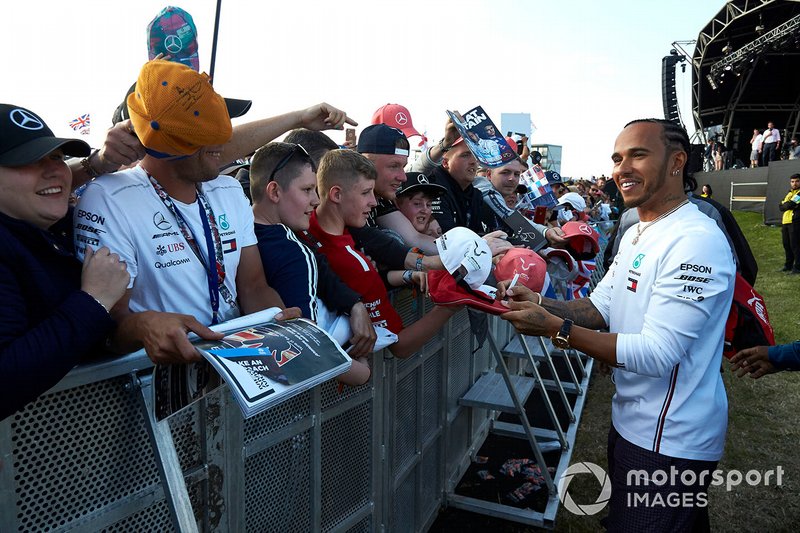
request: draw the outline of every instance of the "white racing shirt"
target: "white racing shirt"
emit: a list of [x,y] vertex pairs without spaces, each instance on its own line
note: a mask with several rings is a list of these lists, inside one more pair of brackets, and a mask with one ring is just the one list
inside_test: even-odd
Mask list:
[[[131,279],[130,309],[134,312],[149,310],[172,312],[194,315],[203,325],[213,322],[206,270],[183,236],[174,215],[158,197],[144,170],[138,166],[131,169],[103,176],[89,183],[74,211],[75,243],[77,255],[82,259],[87,244],[96,249],[104,245],[126,262]],[[202,184],[202,189],[214,213],[221,241],[226,274],[224,283],[236,299],[236,276],[242,248],[256,244],[252,211],[238,181],[226,176],[221,176]],[[186,204],[173,199],[174,204],[191,229],[206,262],[208,251],[198,203]],[[240,314],[219,295],[219,322],[236,317]]]
[[619,251],[609,271],[591,294],[590,299],[609,325],[610,332],[617,333],[616,355],[620,367],[614,370],[615,394],[612,401],[612,423],[622,437],[639,447],[671,457],[709,461],[718,460],[722,456],[727,426],[727,399],[720,371],[725,325],[732,301],[735,276],[734,261],[726,238],[713,221],[689,203],[642,232],[637,244],[632,244],[637,232],[635,226],[624,234]]

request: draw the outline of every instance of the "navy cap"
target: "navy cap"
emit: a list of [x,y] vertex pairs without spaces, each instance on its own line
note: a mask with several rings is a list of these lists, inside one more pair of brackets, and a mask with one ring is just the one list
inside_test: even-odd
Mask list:
[[51,152],[59,148],[68,156],[88,156],[91,151],[90,147],[86,142],[76,139],[57,138],[41,118],[33,112],[22,107],[8,104],[0,104],[0,166],[15,167],[35,163]]
[[407,139],[401,130],[384,124],[375,124],[367,127],[361,133],[358,140],[357,151],[360,153],[384,154],[409,156],[409,144]]
[[562,178],[558,172],[552,170],[548,170],[544,173],[549,185],[550,184],[563,184]]

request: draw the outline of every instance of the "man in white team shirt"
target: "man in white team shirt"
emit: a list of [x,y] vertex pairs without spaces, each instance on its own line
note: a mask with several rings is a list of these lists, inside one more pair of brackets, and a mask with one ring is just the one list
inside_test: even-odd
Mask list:
[[[146,63],[140,73],[135,92],[128,96],[128,106],[135,131],[145,148],[146,156],[137,167],[98,178],[86,187],[74,215],[75,243],[78,254],[82,256],[86,246],[108,246],[126,262],[131,279],[128,291],[111,312],[119,324],[114,347],[124,352],[143,344],[152,360],[159,363],[182,362],[199,358],[184,334],[190,330],[205,338],[220,338],[205,326],[274,306],[284,307],[279,295],[266,284],[254,230],[252,212],[238,180],[217,174],[223,145],[230,139],[232,127],[224,99],[214,91],[207,76],[175,62],[156,60]],[[287,317],[300,315],[295,307],[282,313]]]
[[[626,232],[612,266],[589,298],[565,302],[547,299],[519,285],[507,290],[511,312],[501,315],[525,335],[549,335],[559,347],[573,347],[614,368],[615,395],[612,402],[612,427],[609,434],[608,455],[612,492],[608,522],[609,531],[687,531],[708,529],[706,490],[723,451],[727,424],[727,399],[720,373],[725,321],[732,302],[735,268],[729,245],[714,221],[688,202],[683,188],[690,143],[684,129],[665,120],[648,119],[629,123],[618,136],[612,158],[614,165],[613,177],[627,206],[638,208],[640,224]],[[653,472],[664,471],[670,477],[663,486],[653,482]],[[666,505],[667,498],[681,498],[679,506]]]

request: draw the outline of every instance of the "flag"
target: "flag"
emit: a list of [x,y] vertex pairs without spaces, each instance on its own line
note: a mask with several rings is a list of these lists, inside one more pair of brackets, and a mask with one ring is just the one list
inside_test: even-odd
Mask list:
[[76,118],[69,122],[69,126],[75,131],[77,131],[81,134],[87,135],[90,134],[90,114],[87,113]]
[[578,299],[587,297],[589,293],[591,276],[596,269],[596,262],[593,260],[578,260],[576,263],[578,275],[570,283],[570,287],[568,299]]

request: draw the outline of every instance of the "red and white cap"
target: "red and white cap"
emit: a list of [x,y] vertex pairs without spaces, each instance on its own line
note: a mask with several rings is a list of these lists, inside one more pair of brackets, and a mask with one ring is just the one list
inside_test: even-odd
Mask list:
[[374,112],[372,119],[371,124],[384,124],[401,130],[407,138],[414,136],[422,136],[413,125],[411,116],[409,111],[406,107],[399,104],[386,104]]
[[528,248],[511,248],[500,260],[495,267],[495,277],[498,281],[509,280],[513,279],[515,275],[518,275],[518,283],[523,285],[529,288],[535,292],[542,292],[545,282],[545,277],[547,274],[547,264],[545,260],[535,252]]
[[540,251],[547,261],[547,270],[551,278],[558,281],[571,281],[577,277],[578,273],[576,266],[575,260],[567,250],[552,248],[547,248]]
[[496,298],[495,289],[485,285],[481,290],[471,290],[458,283],[452,275],[442,270],[435,270],[428,273],[428,284],[430,297],[434,304],[442,306],[458,306],[465,305],[471,308],[496,315],[508,312],[509,308],[501,304]]
[[599,240],[599,233],[587,223],[578,221],[569,221],[560,228],[564,231],[564,236],[568,241],[567,247],[570,252],[576,259],[583,260],[593,259],[600,251]]

